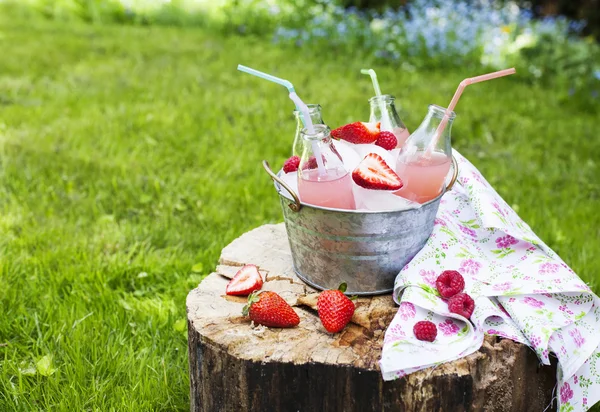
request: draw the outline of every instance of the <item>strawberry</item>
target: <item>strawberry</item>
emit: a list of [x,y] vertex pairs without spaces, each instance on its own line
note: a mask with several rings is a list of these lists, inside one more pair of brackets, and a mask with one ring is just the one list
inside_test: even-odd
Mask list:
[[359,144],[372,143],[376,141],[379,136],[380,128],[380,123],[375,123],[356,122],[345,125],[333,130],[331,133],[332,137],[338,140],[340,139],[345,140],[351,143]]
[[352,178],[356,184],[364,188],[378,190],[399,190],[403,185],[403,183],[399,176],[388,166],[380,155],[373,153],[369,153],[359,164],[352,173]]
[[263,284],[263,280],[256,266],[251,264],[249,264],[242,267],[229,282],[226,288],[226,295],[238,295],[246,296],[255,291],[260,290]]
[[396,137],[392,132],[386,131],[381,131],[375,144],[387,150],[392,150],[396,148],[398,142]]
[[286,328],[294,327],[299,324],[300,320],[298,316],[294,310],[281,296],[274,292],[268,291],[262,292],[253,292],[248,298],[248,304],[244,307],[242,312],[244,316],[249,316],[251,320],[258,324],[269,327]]
[[344,329],[344,328],[351,319],[355,310],[355,304],[343,293],[346,289],[346,284],[343,282],[338,290],[328,290],[324,291],[319,295],[317,303],[318,314],[321,321],[326,330],[331,333],[337,333]]
[[300,158],[297,156],[293,156],[288,159],[285,162],[283,166],[283,171],[286,173],[294,172],[297,171],[300,163]]

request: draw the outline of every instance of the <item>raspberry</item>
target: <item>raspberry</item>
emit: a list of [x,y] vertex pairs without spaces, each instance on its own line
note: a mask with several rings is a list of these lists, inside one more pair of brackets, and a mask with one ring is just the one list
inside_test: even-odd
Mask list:
[[468,294],[464,293],[458,293],[450,298],[448,302],[448,307],[450,312],[458,314],[463,316],[468,319],[470,318],[474,310],[475,306],[474,301]]
[[437,278],[436,282],[436,286],[438,291],[443,298],[449,298],[463,291],[465,284],[464,279],[460,273],[456,271],[452,270],[446,270]]
[[300,163],[300,158],[297,156],[293,156],[286,160],[283,167],[283,171],[286,173],[294,172],[297,171]]
[[383,131],[379,133],[379,136],[375,144],[387,150],[393,150],[397,145],[397,139],[394,134],[388,131]]
[[413,330],[415,336],[418,340],[432,342],[436,339],[437,335],[437,328],[435,324],[429,321],[419,321],[414,325]]

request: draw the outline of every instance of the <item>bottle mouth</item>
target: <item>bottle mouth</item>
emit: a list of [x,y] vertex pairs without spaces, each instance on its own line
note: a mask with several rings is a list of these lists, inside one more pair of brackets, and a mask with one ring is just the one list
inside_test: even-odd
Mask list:
[[[446,113],[447,109],[438,105],[432,104],[431,103],[428,107],[429,111],[437,118],[443,118]],[[456,118],[456,114],[454,111],[450,111],[449,113],[448,111],[448,116],[449,120],[454,120],[455,116]]]
[[371,97],[368,101],[369,101],[370,104],[378,102],[376,103],[382,102],[389,103],[394,101],[395,100],[395,96],[387,94],[386,95],[376,96]]
[[313,125],[314,133],[310,133],[307,128],[302,128],[301,134],[303,139],[312,140],[321,140],[330,137],[330,132],[331,132],[330,128],[326,125],[320,124]]
[[[306,105],[310,114],[321,111],[321,107],[320,104],[308,104]],[[296,115],[302,114],[301,113],[301,111],[297,109],[296,109],[292,112]]]

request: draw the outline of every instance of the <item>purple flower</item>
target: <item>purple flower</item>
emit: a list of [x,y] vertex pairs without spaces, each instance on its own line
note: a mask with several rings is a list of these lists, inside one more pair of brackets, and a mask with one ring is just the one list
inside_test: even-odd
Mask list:
[[445,322],[439,323],[438,326],[445,336],[449,336],[457,334],[460,329],[458,325],[457,325],[450,319],[446,319]]
[[499,237],[496,239],[496,243],[497,247],[501,249],[508,248],[512,245],[518,244],[518,240],[513,237],[510,235],[505,235],[507,236]]
[[475,231],[462,225],[459,225],[460,230],[464,233],[472,237],[476,237],[477,236]]
[[573,396],[573,392],[570,387],[569,383],[565,383],[561,388],[560,391],[561,403],[564,404],[570,400]]
[[402,302],[399,307],[399,313],[401,318],[406,321],[407,320],[415,317],[416,312],[415,307],[412,303],[408,302]]
[[574,378],[574,383],[577,384],[578,382],[578,376],[575,375]]
[[576,328],[570,331],[569,330],[569,334],[573,339],[577,347],[580,348],[585,342],[585,338],[582,337],[578,329]]
[[467,259],[463,261],[462,262],[459,271],[470,274],[475,275],[478,273],[482,265],[478,262],[472,259]]
[[544,304],[543,302],[530,297],[525,297],[523,301],[525,303],[533,307],[538,308],[539,308],[545,305]]
[[531,345],[532,343],[533,348],[537,348],[541,343],[541,338],[535,335],[530,338]]
[[447,250],[448,248],[448,247],[447,243],[442,243],[441,245],[444,250]]
[[538,271],[539,274],[552,274],[557,273],[560,267],[560,265],[559,264],[546,262],[541,265]]
[[437,277],[435,271],[431,270],[425,271],[427,270],[421,269],[419,273],[425,282],[427,284],[431,286],[435,286],[436,284]]
[[493,288],[493,290],[498,291],[505,291],[510,289],[512,285],[510,282],[505,282],[503,283],[494,285]]
[[447,226],[446,222],[443,219],[437,218],[434,221],[434,225],[436,225]]
[[406,336],[400,324],[395,324],[395,325],[386,331],[384,339],[384,344],[390,343],[393,342],[404,339]]
[[504,332],[493,329],[489,329],[487,332],[487,334],[492,335],[496,335],[508,338],[509,336],[505,333]]
[[583,405],[586,405],[587,407],[587,398],[583,398]]

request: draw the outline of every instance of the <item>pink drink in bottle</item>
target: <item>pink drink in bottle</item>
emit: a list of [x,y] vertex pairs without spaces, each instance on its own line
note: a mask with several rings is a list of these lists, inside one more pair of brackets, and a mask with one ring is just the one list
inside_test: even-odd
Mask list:
[[430,105],[428,113],[419,127],[409,137],[399,155],[396,166],[396,171],[405,185],[394,194],[419,203],[424,203],[437,197],[441,193],[447,175],[450,169],[452,152],[451,145],[451,126],[456,115],[453,111],[449,115],[447,125],[438,140],[435,148],[429,156],[426,152],[427,148],[434,137],[438,126],[442,120],[446,109],[435,105]]
[[[355,210],[355,203],[352,188],[351,174],[345,169],[342,159],[332,143],[330,135],[330,129],[325,125],[314,125],[314,134],[310,134],[305,128],[301,133],[303,145],[302,155],[298,173],[298,189],[301,202],[313,205],[330,208]],[[317,163],[315,155],[316,148],[323,160],[321,168]]]

